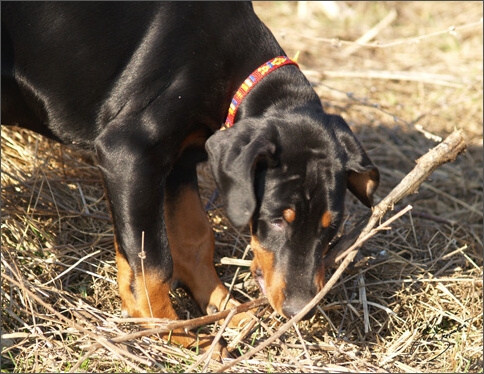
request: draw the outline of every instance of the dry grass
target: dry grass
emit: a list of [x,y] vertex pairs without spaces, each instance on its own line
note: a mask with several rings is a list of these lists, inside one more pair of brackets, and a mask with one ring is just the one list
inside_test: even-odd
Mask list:
[[[434,3],[342,2],[337,17],[329,20],[317,4],[308,2],[309,18],[295,16],[298,8],[294,2],[255,3],[256,11],[272,30],[290,56],[301,50],[299,63],[315,86],[328,112],[341,113],[354,129],[383,175],[378,197],[383,198],[414,165],[414,160],[436,144],[425,132],[444,137],[455,128],[464,129],[469,149],[453,163],[440,167],[419,191],[394,209],[412,204],[415,209],[393,224],[393,229],[370,239],[361,250],[367,264],[348,271],[319,307],[316,316],[286,332],[279,341],[229,370],[242,372],[483,372],[482,314],[483,215],[482,80],[482,2]],[[138,327],[118,321],[120,302],[116,288],[112,230],[99,175],[88,156],[26,131],[15,131],[2,127],[2,359],[1,372],[55,372],[71,370],[95,372],[200,371],[196,354],[149,337],[114,343]],[[217,243],[216,264],[223,281],[232,286],[235,296],[243,302],[260,296],[246,266],[222,265],[222,258],[252,258],[247,250],[248,231],[235,231],[224,217],[221,200],[210,201],[215,188],[208,169],[202,166],[199,171],[202,196],[215,231]],[[285,321],[268,307],[260,310],[257,322],[244,338],[238,330],[225,329],[223,337],[244,353],[279,329]],[[195,317],[199,315],[192,301],[179,289],[172,296],[182,317]],[[349,195],[345,230],[351,228],[366,209]],[[376,35],[363,46],[348,43],[363,36],[387,16],[388,23],[376,28]],[[221,366],[211,361],[206,370],[215,372]],[[383,47],[371,45],[377,39]],[[91,349],[98,342],[103,348]],[[447,32],[454,25],[457,32]]]

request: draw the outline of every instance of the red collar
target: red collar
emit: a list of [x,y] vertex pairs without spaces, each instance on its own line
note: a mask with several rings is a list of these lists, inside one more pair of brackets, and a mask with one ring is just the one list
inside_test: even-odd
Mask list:
[[234,121],[238,108],[242,101],[255,86],[266,76],[271,72],[285,65],[289,65],[290,64],[298,66],[296,62],[290,59],[286,56],[279,56],[266,62],[249,75],[247,79],[244,81],[235,94],[230,105],[225,123],[221,129],[223,130],[231,127],[234,125]]

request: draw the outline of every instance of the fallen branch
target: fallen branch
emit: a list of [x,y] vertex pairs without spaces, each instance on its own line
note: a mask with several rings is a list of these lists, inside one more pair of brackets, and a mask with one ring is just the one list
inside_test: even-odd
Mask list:
[[373,212],[369,222],[362,234],[369,232],[381,218],[385,214],[397,203],[405,197],[413,193],[416,193],[419,187],[433,172],[437,168],[445,163],[453,161],[466,149],[466,144],[464,140],[462,130],[457,130],[452,133],[443,141],[424,155],[415,161],[417,164],[412,171],[405,176],[402,180],[378,205],[373,208]]
[[417,164],[411,172],[375,207],[366,226],[360,231],[364,221],[348,234],[348,237],[357,237],[355,231],[359,233],[358,239],[351,247],[347,249],[348,240],[339,241],[324,261],[326,265],[331,265],[343,259],[339,267],[318,294],[299,312],[285,323],[277,332],[253,349],[220,368],[219,372],[223,372],[238,363],[249,358],[266,347],[277,339],[296,323],[300,321],[312,308],[316,306],[335,284],[344,271],[353,260],[358,252],[358,248],[367,240],[381,230],[388,228],[388,225],[412,207],[408,207],[375,229],[375,226],[390,209],[404,197],[416,191],[419,187],[432,173],[436,168],[445,163],[452,161],[465,150],[466,146],[461,130],[456,130],[441,143],[417,160]]
[[[267,298],[263,297],[258,299],[239,305],[237,307],[218,312],[214,314],[188,320],[174,320],[159,318],[114,318],[108,319],[108,322],[124,323],[128,322],[137,323],[149,323],[154,324],[159,323],[161,326],[155,328],[147,329],[132,333],[119,336],[109,339],[109,343],[121,343],[147,336],[150,336],[163,333],[167,333],[174,330],[181,329],[190,329],[215,322],[226,317],[231,318],[233,315],[244,312],[268,303]],[[87,353],[80,358],[70,372],[75,372],[85,360],[97,350],[102,347],[102,343],[98,342],[91,345]],[[217,342],[220,338],[221,332],[216,339]],[[220,330],[223,332],[224,328]]]
[[241,304],[233,308],[227,309],[213,314],[187,320],[173,320],[161,318],[112,318],[108,319],[109,322],[126,323],[126,322],[141,323],[160,324],[160,327],[151,328],[117,337],[110,339],[111,341],[116,343],[123,342],[141,337],[165,333],[179,329],[193,329],[193,328],[209,324],[225,318],[233,311],[235,310],[235,314],[242,313],[266,304],[268,302],[266,297],[261,297],[261,298]]
[[[117,347],[116,344],[136,339],[141,337],[159,334],[182,328],[186,329],[190,329],[215,322],[226,317],[247,311],[263,305],[267,304],[267,299],[263,297],[214,314],[193,319],[180,321],[156,318],[118,318],[108,319],[112,322],[141,322],[160,323],[162,326],[133,333],[110,338],[92,332],[58,312],[33,292],[29,288],[22,280],[16,280],[10,277],[6,274],[1,274],[6,280],[17,287],[59,319],[63,321],[73,328],[97,341],[89,347],[88,352],[79,359],[70,372],[75,372],[86,358],[93,354],[95,351],[103,347],[123,359],[123,355],[127,358],[138,362],[147,366],[152,366],[154,362],[136,356],[129,352]],[[142,369],[125,359],[126,363],[138,372]]]
[[357,79],[371,79],[390,80],[416,82],[435,85],[458,88],[464,87],[467,84],[458,77],[446,74],[434,74],[426,72],[410,71],[368,70],[349,71],[337,70],[326,70],[322,71],[308,70],[304,69],[303,72],[312,78],[321,81],[330,78]]
[[332,267],[344,257],[343,255],[347,248],[355,241],[357,237],[362,237],[366,235],[388,211],[404,197],[416,192],[420,186],[433,172],[438,167],[445,163],[456,160],[454,159],[465,150],[466,144],[463,138],[462,130],[456,130],[442,142],[428,152],[423,156],[416,160],[417,164],[412,171],[408,173],[394,189],[374,208],[369,220],[365,228],[365,223],[368,219],[367,215],[358,223],[354,229],[340,239],[340,240],[332,249],[324,261],[326,267]]
[[299,33],[295,33],[295,36],[329,44],[335,47],[338,47],[346,45],[351,46],[357,44],[359,47],[380,49],[403,45],[412,45],[420,43],[423,40],[434,37],[447,34],[454,35],[461,31],[474,28],[482,28],[483,19],[482,19],[458,26],[451,26],[446,29],[414,37],[405,38],[387,42],[378,41],[370,43],[356,43],[353,41],[348,41],[335,38],[327,38],[315,37]]
[[354,42],[354,44],[348,47],[343,53],[343,57],[348,57],[361,47],[361,45],[367,43],[375,38],[380,32],[382,30],[389,26],[397,17],[397,13],[395,9],[391,9],[389,13],[382,20]]

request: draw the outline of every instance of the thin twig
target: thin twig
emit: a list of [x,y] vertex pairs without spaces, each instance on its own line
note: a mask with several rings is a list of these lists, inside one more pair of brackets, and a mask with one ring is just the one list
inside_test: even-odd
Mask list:
[[379,49],[408,44],[417,44],[426,39],[446,34],[454,35],[460,31],[478,27],[482,27],[483,22],[482,17],[480,20],[458,26],[451,26],[443,30],[414,37],[399,39],[385,43],[379,41],[372,43],[356,43],[353,41],[347,41],[336,38],[326,38],[314,37],[299,33],[295,33],[300,37],[313,40],[330,44],[338,47],[342,45],[347,45],[351,46],[356,44],[360,47],[369,48],[375,48]]
[[366,295],[366,290],[364,276],[364,275],[360,268],[359,273],[357,279],[358,280],[359,300],[359,301],[362,305],[363,309],[363,313],[364,327],[365,334],[372,330],[371,329],[369,318],[369,314],[368,301]]
[[153,316],[154,318],[151,304],[150,297],[147,286],[144,265],[144,261],[146,258],[146,254],[144,250],[144,236],[145,232],[143,231],[142,230],[141,247],[141,252],[137,255],[140,257],[141,261],[141,267],[145,293],[148,304],[150,310],[150,314],[153,319]]
[[232,309],[215,337],[209,349],[193,364],[185,371],[189,373],[192,372],[204,361],[206,361],[202,371],[204,373],[210,361],[210,359],[215,348],[221,338],[223,333],[228,325],[230,321],[236,313],[236,309]]
[[67,269],[58,275],[54,278],[41,285],[44,286],[45,286],[55,281],[63,276],[68,273],[75,268],[76,268],[76,266],[82,262],[83,262],[88,258],[98,254],[102,251],[98,250],[96,251],[91,253],[81,258]]
[[382,30],[389,26],[396,18],[397,14],[396,10],[393,7],[388,14],[384,18],[368,31],[354,42],[354,44],[350,46],[344,51],[343,56],[347,57],[354,53],[363,45],[376,37],[380,32]]
[[311,356],[308,350],[304,340],[302,336],[298,327],[297,323],[295,323],[294,322],[293,327],[297,334],[302,346],[303,350],[304,351],[308,361],[312,366],[311,360]]
[[[141,331],[112,338],[109,341],[113,343],[120,343],[136,339],[147,336],[156,335],[162,333],[166,333],[173,330],[183,328],[190,329],[199,326],[214,322],[223,318],[227,317],[227,325],[232,317],[229,317],[256,307],[267,304],[267,299],[264,297],[240,305],[234,308],[221,311],[210,316],[206,316],[184,321],[175,321],[167,319],[153,318],[134,318],[112,319],[107,319],[108,322],[148,322],[152,323],[159,322],[166,324],[163,327],[148,329]],[[89,347],[89,351],[79,360],[75,367],[77,369],[84,360],[95,351],[103,346],[102,342],[98,341],[98,342]],[[141,359],[145,365],[151,365],[152,362]],[[221,328],[219,332],[220,337],[225,328]],[[221,339],[219,338],[214,340],[215,342]]]
[[460,80],[456,77],[451,75],[437,74],[414,71],[398,71],[376,70],[360,70],[356,71],[340,70],[327,70],[319,71],[302,69],[305,74],[310,76],[314,79],[323,80],[327,78],[365,79],[395,80],[396,81],[410,81],[456,88],[460,88],[465,86],[465,83]]
[[112,318],[107,320],[110,322],[124,323],[129,322],[139,323],[148,322],[151,324],[159,323],[164,325],[158,327],[144,330],[128,334],[111,339],[114,342],[123,342],[141,337],[164,333],[177,329],[192,329],[196,327],[212,323],[221,319],[225,318],[230,314],[232,310],[236,310],[235,315],[263,305],[267,304],[267,298],[263,297],[240,305],[233,308],[228,309],[209,315],[183,321],[155,318]]

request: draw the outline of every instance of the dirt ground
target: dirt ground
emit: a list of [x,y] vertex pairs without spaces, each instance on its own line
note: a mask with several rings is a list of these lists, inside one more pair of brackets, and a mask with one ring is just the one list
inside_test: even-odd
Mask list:
[[[347,271],[321,303],[315,316],[286,331],[279,340],[226,370],[230,372],[483,372],[482,284],[483,258],[483,2],[258,2],[253,6],[291,58],[299,52],[298,62],[319,95],[327,112],[343,115],[382,174],[376,201],[384,198],[415,165],[415,161],[456,129],[463,129],[468,150],[453,162],[441,166],[416,192],[395,206],[389,217],[411,204],[412,210],[393,223],[392,228],[373,237],[360,250],[367,263]],[[115,341],[139,329],[135,324],[120,322],[120,302],[117,291],[112,229],[98,172],[90,157],[26,131],[16,131],[2,126],[2,195],[1,372],[159,372],[220,371],[221,364],[213,361],[199,364],[196,353],[162,342],[151,336]],[[246,266],[251,257],[248,231],[233,229],[223,213],[223,201],[213,198],[215,187],[207,166],[200,166],[200,190],[216,235],[216,266],[222,280],[233,289],[234,296],[243,303],[261,296]],[[241,354],[249,352],[277,331],[286,322],[269,307],[262,307],[249,331],[226,328],[222,337]],[[181,317],[192,318],[200,315],[190,298],[180,288],[171,294]],[[343,231],[350,230],[367,209],[348,194]],[[218,331],[221,326],[204,326],[204,332]]]

